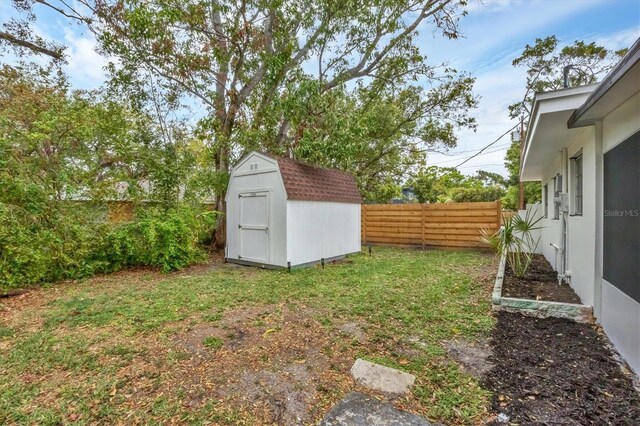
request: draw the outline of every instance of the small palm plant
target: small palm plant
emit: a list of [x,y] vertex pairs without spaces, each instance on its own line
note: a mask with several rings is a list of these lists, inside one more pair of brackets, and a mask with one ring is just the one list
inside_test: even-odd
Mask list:
[[491,234],[484,231],[481,240],[494,248],[501,257],[505,255],[507,263],[518,278],[523,278],[533,259],[533,256],[538,246],[539,238],[534,238],[532,231],[536,230],[541,228],[536,226],[543,217],[536,218],[537,211],[532,212],[527,210],[524,218],[517,214],[505,219],[502,227],[496,232]]

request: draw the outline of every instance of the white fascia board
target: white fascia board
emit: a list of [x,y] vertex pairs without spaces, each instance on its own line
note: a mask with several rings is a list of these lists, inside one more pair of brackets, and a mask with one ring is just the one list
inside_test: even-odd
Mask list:
[[541,118],[544,114],[552,113],[562,111],[572,111],[580,107],[585,101],[598,84],[590,84],[592,85],[581,86],[573,88],[561,89],[553,91],[536,93],[534,97],[533,106],[524,146],[520,170],[521,176],[527,164],[528,155],[540,124]]

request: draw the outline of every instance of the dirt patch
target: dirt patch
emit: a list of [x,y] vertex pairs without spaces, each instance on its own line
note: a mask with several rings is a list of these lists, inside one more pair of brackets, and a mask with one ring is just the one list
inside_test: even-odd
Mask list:
[[487,373],[494,366],[489,360],[491,353],[491,348],[488,340],[469,341],[457,339],[453,340],[444,341],[443,344],[449,355],[459,364],[463,371],[476,378],[481,378],[483,374]]
[[[498,314],[498,323],[493,333],[492,342],[493,354],[490,360],[496,365],[484,376],[484,385],[493,392],[492,409],[502,422],[510,421],[514,424],[615,425],[640,425],[640,395],[633,387],[631,374],[619,365],[611,351],[605,336],[594,326],[559,318],[538,319],[504,312]],[[500,422],[497,418],[493,424]]]
[[531,264],[523,278],[517,278],[511,268],[507,265],[505,272],[502,290],[502,296],[509,297],[536,300],[554,301],[557,302],[581,304],[581,300],[572,288],[567,284],[558,284],[558,276],[549,263],[542,255],[535,254]]
[[[322,325],[317,318],[323,316],[316,310],[305,306],[267,305],[227,311],[216,324],[199,324],[175,336],[173,341],[177,349],[187,355],[169,373],[164,386],[167,392],[178,392],[184,395],[182,405],[196,409],[210,399],[222,401],[230,406],[239,407],[259,424],[299,425],[312,423],[328,410],[333,397],[354,386],[348,371],[354,359],[356,348],[342,345],[343,336]],[[222,340],[222,346],[214,350],[204,344],[205,339],[215,337]]]
[[361,324],[354,322],[349,322],[342,324],[339,328],[340,332],[345,335],[362,343],[366,340],[366,335],[363,330]]

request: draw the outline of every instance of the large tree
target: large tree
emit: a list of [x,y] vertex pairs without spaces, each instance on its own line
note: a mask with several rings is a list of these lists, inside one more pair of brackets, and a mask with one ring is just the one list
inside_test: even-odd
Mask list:
[[[553,35],[543,38],[536,38],[535,43],[531,45],[527,44],[520,56],[513,60],[512,65],[526,69],[527,77],[522,100],[509,106],[509,114],[511,118],[519,119],[525,132],[529,121],[533,99],[536,93],[562,89],[564,85],[564,69],[568,66],[568,86],[572,87],[595,83],[610,70],[626,53],[627,49],[613,50],[592,42],[576,41],[572,44],[562,46],[558,38]],[[512,144],[505,157],[505,164],[509,172],[509,187],[503,201],[506,208],[516,209],[519,204],[518,200],[520,191],[526,203],[540,202],[541,192],[540,183],[524,183],[521,191],[519,175],[521,147],[521,143],[517,142]]]
[[561,46],[560,42],[556,36],[552,35],[544,38],[536,38],[534,45],[526,45],[521,55],[514,59],[512,66],[525,68],[527,75],[526,84],[522,100],[509,106],[509,117],[523,119],[526,125],[535,93],[555,90],[563,88],[564,82],[564,68],[569,66],[568,82],[570,87],[578,86],[595,83],[610,70],[624,55],[628,49],[615,50],[609,49],[594,42],[575,41],[574,44]]
[[[260,146],[278,153],[294,156],[303,145],[303,137],[321,112],[314,108],[310,100],[326,103],[323,99],[334,92],[370,88],[377,84],[387,90],[375,89],[368,102],[374,104],[399,98],[401,92],[417,82],[429,86],[449,85],[450,90],[421,93],[417,96],[434,96],[434,108],[447,103],[447,97],[468,97],[468,77],[450,78],[454,73],[438,64],[429,64],[416,43],[417,30],[424,27],[449,38],[458,37],[457,19],[464,14],[465,0],[382,0],[309,2],[301,0],[161,0],[151,2],[134,0],[78,0],[72,3],[54,0],[13,0],[28,12],[33,4],[44,4],[75,20],[85,23],[97,36],[104,54],[118,59],[110,69],[117,86],[129,89],[133,100],[147,101],[149,76],[153,76],[155,94],[171,102],[182,101],[200,116],[199,135],[206,139],[217,175],[217,209],[224,212],[225,178],[233,159],[247,149]],[[445,133],[461,120],[440,121],[436,117],[431,124],[419,126],[425,131]],[[225,226],[221,221],[216,234],[216,242],[220,247],[225,241]],[[424,119],[428,110],[421,108],[415,120]],[[394,125],[401,133],[404,117]],[[316,158],[302,148],[305,158]],[[376,151],[384,156],[386,149]],[[370,111],[365,105],[357,108]]]

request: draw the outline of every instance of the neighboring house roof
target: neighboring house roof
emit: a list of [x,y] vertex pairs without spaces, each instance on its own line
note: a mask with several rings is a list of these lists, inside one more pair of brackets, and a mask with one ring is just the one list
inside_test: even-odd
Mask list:
[[336,169],[320,168],[292,159],[264,154],[269,157],[277,160],[287,195],[288,200],[322,201],[350,203],[361,203],[362,199],[354,177],[350,174]]
[[591,125],[596,121],[602,118],[629,98],[640,91],[640,38],[638,38],[618,64],[612,69],[586,100],[583,105],[576,109],[568,120],[567,124],[569,128],[579,127]]

